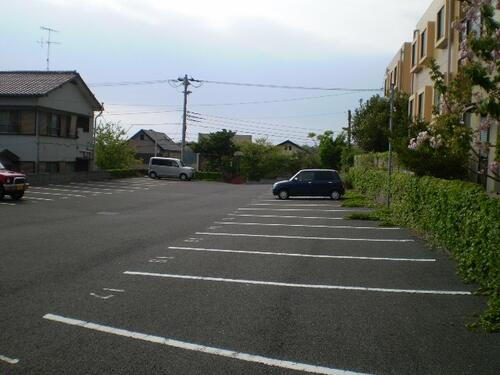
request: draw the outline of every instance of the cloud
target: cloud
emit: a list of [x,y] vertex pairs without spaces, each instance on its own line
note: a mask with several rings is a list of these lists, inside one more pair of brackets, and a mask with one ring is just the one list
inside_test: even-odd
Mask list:
[[[158,28],[174,16],[188,28],[192,25],[203,28],[214,37],[224,38],[240,31],[250,22],[265,24],[271,28],[289,30],[295,35],[302,33],[309,39],[315,39],[320,46],[331,44],[337,50],[350,53],[386,53],[395,51],[403,42],[411,38],[411,32],[427,5],[421,0],[353,0],[349,1],[331,0],[187,0],[180,1],[164,0],[41,0],[54,6],[96,9]],[[271,40],[274,35],[267,35]]]

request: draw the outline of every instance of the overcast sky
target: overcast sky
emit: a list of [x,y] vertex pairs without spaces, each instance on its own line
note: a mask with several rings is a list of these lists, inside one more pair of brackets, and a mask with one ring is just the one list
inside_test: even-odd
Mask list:
[[[287,85],[353,88],[382,88],[385,68],[402,43],[410,39],[415,26],[431,0],[187,0],[0,0],[2,19],[0,26],[0,70],[45,70],[45,51],[35,42],[45,35],[40,25],[60,30],[52,39],[63,44],[53,46],[51,56],[51,70],[77,70],[89,85],[97,83],[170,79],[185,74],[203,80],[242,82]],[[368,99],[373,93],[340,93],[336,92],[255,88],[205,84],[199,88],[194,88],[189,98],[189,110],[205,114],[245,120],[240,122],[224,119],[222,123],[212,116],[209,122],[189,126],[188,138],[194,141],[198,132],[209,132],[221,127],[237,129],[238,133],[271,134],[270,141],[279,142],[288,138],[303,144],[308,130],[340,130],[346,124],[347,110],[356,108],[360,98]],[[91,87],[97,98],[105,104],[107,120],[119,121],[131,134],[143,127],[165,132],[175,139],[180,139],[180,125],[154,125],[181,122],[181,113],[176,111],[182,103],[181,91],[166,84],[101,87]],[[280,100],[321,96],[302,100],[255,104],[234,104],[244,102]],[[206,104],[233,104],[207,107]]]

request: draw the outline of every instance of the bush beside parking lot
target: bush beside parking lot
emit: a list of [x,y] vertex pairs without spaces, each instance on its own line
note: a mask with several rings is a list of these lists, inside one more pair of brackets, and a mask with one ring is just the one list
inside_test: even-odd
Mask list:
[[[480,286],[480,292],[489,295],[488,309],[472,326],[480,326],[488,331],[500,332],[500,200],[488,197],[479,185],[461,181],[440,179],[431,177],[416,177],[401,173],[395,173],[392,180],[391,197],[392,195],[391,219],[395,224],[408,226],[424,232],[432,242],[448,250],[458,263],[458,272],[465,282],[476,283]],[[387,197],[388,185],[387,172],[372,169],[352,168],[346,177],[356,190],[365,194],[372,199],[381,202]]]
[[193,178],[199,180],[217,181],[221,181],[222,179],[222,173],[218,172],[195,172]]

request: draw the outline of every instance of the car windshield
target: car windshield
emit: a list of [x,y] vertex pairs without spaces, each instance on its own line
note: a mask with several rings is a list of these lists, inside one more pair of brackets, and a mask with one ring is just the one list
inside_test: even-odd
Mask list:
[[178,160],[178,162],[181,167],[185,167],[185,164],[182,162],[184,161]]

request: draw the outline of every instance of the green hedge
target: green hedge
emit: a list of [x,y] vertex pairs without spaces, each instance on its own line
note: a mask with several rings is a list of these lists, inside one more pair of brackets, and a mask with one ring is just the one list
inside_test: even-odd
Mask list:
[[143,169],[110,169],[112,170],[107,170],[105,171],[110,173],[112,178],[117,178],[138,177],[146,175],[147,175],[147,170]]
[[[458,271],[465,281],[479,284],[481,290],[490,296],[489,309],[483,316],[485,328],[498,331],[500,327],[500,200],[488,197],[479,185],[467,182],[446,180],[429,177],[415,177],[407,174],[395,173],[392,180],[391,189],[392,202],[391,209],[392,218],[399,224],[409,226],[425,232],[433,242],[449,250],[458,263]],[[387,196],[388,185],[387,172],[378,170],[359,168],[352,168],[347,176],[355,189],[380,202]]]
[[195,172],[194,176],[192,177],[195,179],[202,180],[217,181],[221,181],[222,179],[222,173],[218,172]]

